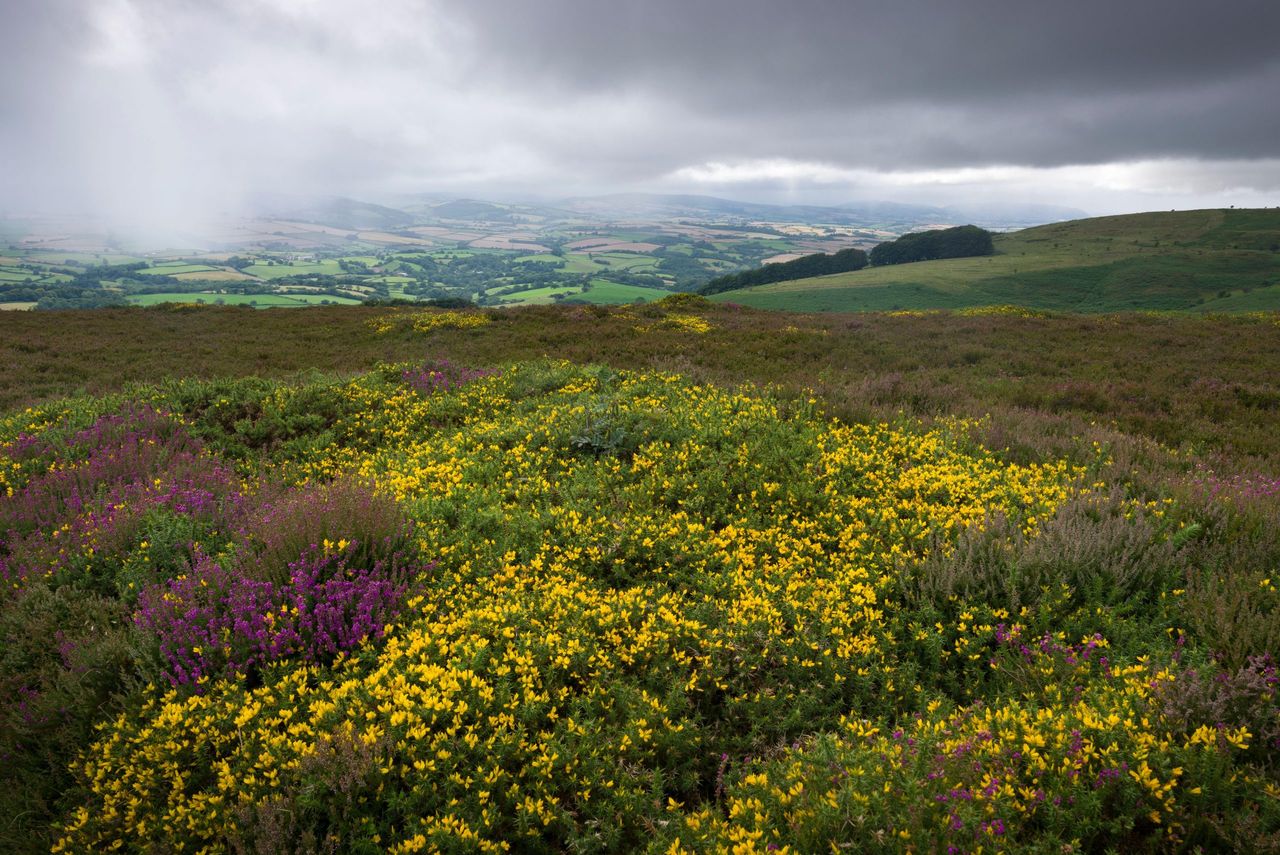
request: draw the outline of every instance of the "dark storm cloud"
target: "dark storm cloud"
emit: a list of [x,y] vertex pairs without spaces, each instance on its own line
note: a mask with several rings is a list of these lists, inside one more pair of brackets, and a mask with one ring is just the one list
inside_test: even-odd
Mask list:
[[571,0],[518,4],[465,0],[454,7],[510,82],[579,92],[648,92],[707,116],[737,123],[767,149],[771,139],[789,147],[798,134],[812,155],[865,158],[880,166],[963,164],[975,162],[1066,163],[1146,156],[1258,157],[1280,153],[1280,111],[1271,107],[1280,97],[1280,3],[1272,2],[902,2],[642,2],[619,7]]
[[438,189],[497,194],[514,190],[554,195],[625,189],[769,192],[792,199],[936,192],[941,203],[960,193],[1068,196],[1073,205],[1125,193],[1123,205],[1167,207],[1231,192],[1266,201],[1280,184],[1280,3],[1248,0],[1214,3],[1156,2],[790,2],[663,0],[627,3],[467,0],[20,0],[0,0],[0,74],[0,208],[69,203],[143,219],[168,221],[231,206],[255,191],[374,193]]

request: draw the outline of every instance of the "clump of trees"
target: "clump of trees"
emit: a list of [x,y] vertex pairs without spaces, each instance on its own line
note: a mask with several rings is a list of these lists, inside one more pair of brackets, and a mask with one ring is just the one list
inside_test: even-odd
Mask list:
[[707,283],[700,289],[702,294],[713,294],[758,285],[857,270],[867,266],[868,254],[860,249],[850,248],[832,254],[818,253],[806,256],[787,262],[768,264],[758,268],[718,277]]
[[973,224],[946,229],[907,234],[895,240],[879,244],[871,250],[869,258],[871,265],[876,266],[939,259],[994,255],[992,233]]

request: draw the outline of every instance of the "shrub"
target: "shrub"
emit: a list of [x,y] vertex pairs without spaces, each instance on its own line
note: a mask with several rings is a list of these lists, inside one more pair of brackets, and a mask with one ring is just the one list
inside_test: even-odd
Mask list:
[[320,550],[326,541],[355,543],[351,562],[368,566],[402,555],[413,543],[413,526],[395,500],[359,480],[341,478],[330,483],[309,484],[293,489],[268,488],[252,513],[246,514],[244,525],[238,534],[233,566],[246,577],[282,585],[290,577],[292,564],[302,556]]
[[222,673],[245,674],[286,658],[298,657],[307,662],[329,663],[340,652],[352,650],[367,638],[379,638],[397,610],[410,582],[424,569],[399,554],[370,562],[362,561],[360,543],[341,541],[310,550],[288,565],[288,580],[278,583],[249,578],[226,569],[201,552],[187,574],[143,591],[136,617],[138,625],[156,634],[168,679],[175,685],[198,685]]
[[1143,507],[1114,492],[1106,495],[1085,495],[1067,501],[1031,532],[1010,522],[1000,513],[962,532],[952,548],[938,542],[921,565],[899,571],[904,593],[910,601],[926,601],[940,606],[953,597],[1017,612],[1066,587],[1074,604],[1154,603],[1161,593],[1177,586],[1185,576],[1185,558],[1179,555],[1178,544],[1164,530],[1161,507]]

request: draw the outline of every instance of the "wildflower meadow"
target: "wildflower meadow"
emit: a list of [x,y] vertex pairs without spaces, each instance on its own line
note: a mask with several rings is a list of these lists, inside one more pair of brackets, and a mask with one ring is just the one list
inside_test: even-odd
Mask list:
[[[679,372],[543,359],[464,364],[436,349],[433,358],[381,363],[364,372],[283,378],[170,379],[15,409],[0,420],[0,752],[5,845],[63,852],[1086,852],[1275,851],[1280,848],[1280,506],[1273,477],[1217,473],[1201,461],[1153,478],[1133,446],[1071,437],[1071,453],[1030,455],[1000,437],[990,418],[834,418],[821,394],[700,382]],[[490,334],[484,315],[387,314],[368,330],[375,337]],[[713,339],[724,320],[674,311],[665,319],[622,317],[630,332]]]

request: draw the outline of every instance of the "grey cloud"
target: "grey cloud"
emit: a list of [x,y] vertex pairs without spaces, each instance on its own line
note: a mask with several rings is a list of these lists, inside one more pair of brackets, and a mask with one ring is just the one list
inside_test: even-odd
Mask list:
[[1280,26],[1280,7],[1266,0],[1208,3],[1183,0],[1128,0],[1124,2],[1031,3],[1024,0],[971,0],[967,2],[772,2],[768,0],[655,0],[609,5],[570,0],[515,4],[490,0],[450,0],[455,12],[515,75],[539,73],[574,87],[629,86],[638,81],[658,82],[680,96],[698,98],[771,95],[800,101],[995,98],[1008,94],[1102,93],[1115,90],[1154,90],[1249,73],[1276,60],[1275,34]]
[[[1280,151],[1274,102],[1280,95],[1280,5],[1273,2],[1003,2],[764,2],[643,2],[619,7],[567,0],[525,4],[459,0],[456,14],[469,22],[512,85],[538,84],[570,92],[652,92],[688,112],[730,118],[767,146],[772,139],[790,145],[795,127],[814,154],[889,167],[971,162],[1063,163],[1140,156],[1194,155],[1249,158]],[[882,123],[895,113],[916,117],[926,126],[920,132]],[[1000,132],[981,136],[984,125]]]
[[[565,0],[385,0],[373,5],[357,0],[0,0],[0,23],[12,48],[0,53],[5,86],[0,95],[0,203],[7,207],[54,199],[163,219],[233,203],[255,191],[367,193],[444,189],[546,193],[670,187],[673,173],[700,164],[788,158],[856,170],[933,170],[995,165],[1042,167],[1177,158],[1222,172],[1224,161],[1270,164],[1280,153],[1280,46],[1280,4],[1250,0],[1217,3],[1134,0],[1127,2],[802,2],[650,0],[619,4]],[[1261,187],[1273,166],[1237,170]]]

